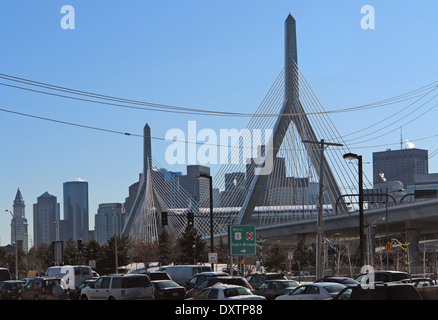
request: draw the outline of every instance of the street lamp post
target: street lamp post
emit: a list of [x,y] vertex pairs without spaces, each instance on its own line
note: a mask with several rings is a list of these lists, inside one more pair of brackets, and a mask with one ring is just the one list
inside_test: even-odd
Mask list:
[[375,223],[380,220],[386,221],[385,217],[380,217],[378,218],[368,226],[367,231],[367,264],[373,266],[373,252],[374,254],[373,247],[373,243],[372,239],[373,239],[371,232],[371,228],[377,227],[377,225]]
[[16,223],[17,223],[16,219],[14,215],[10,210],[6,209],[5,211],[10,213],[14,224],[14,233],[15,251],[15,279],[18,280],[18,253],[17,236],[17,227]]
[[[213,193],[212,176],[207,174],[201,173],[200,174],[198,178],[199,179],[208,179],[209,181],[210,204],[210,253],[214,253],[214,241],[213,222]],[[214,269],[214,263],[211,263],[211,267],[213,271]]]
[[360,252],[360,261],[362,267],[365,261],[364,256],[364,210],[363,206],[364,202],[363,179],[363,168],[362,157],[363,156],[351,153],[343,154],[343,158],[347,160],[358,160],[359,182],[359,220]]
[[118,236],[117,227],[117,215],[116,215],[114,207],[113,207],[114,225],[114,229],[115,247],[115,273],[118,274],[118,255],[117,240]]

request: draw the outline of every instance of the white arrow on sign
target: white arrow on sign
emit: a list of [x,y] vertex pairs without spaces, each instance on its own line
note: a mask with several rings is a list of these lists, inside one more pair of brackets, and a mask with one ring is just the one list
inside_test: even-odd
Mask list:
[[243,249],[239,252],[243,253],[246,253],[246,249]]

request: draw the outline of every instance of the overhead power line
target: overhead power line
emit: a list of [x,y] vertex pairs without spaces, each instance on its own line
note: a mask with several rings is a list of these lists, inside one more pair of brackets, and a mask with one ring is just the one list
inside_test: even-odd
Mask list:
[[[87,129],[122,135],[142,138],[146,137],[144,135],[127,132],[105,128],[72,122],[55,119],[31,114],[0,108],[0,112],[2,112],[16,115],[35,119],[47,121],[64,125],[72,126]],[[211,143],[183,140],[170,140],[162,137],[150,136],[151,139],[169,142],[177,142],[189,144],[197,144],[208,145],[218,147],[226,146],[223,145]],[[378,147],[394,145],[398,145],[401,141],[397,141],[397,142],[378,145],[364,146],[358,147],[354,147],[351,149],[362,149]],[[408,141],[413,142],[435,138],[438,138],[438,134],[429,136],[415,139],[411,139]],[[235,146],[238,148],[252,149],[252,147],[242,146]],[[305,150],[298,148],[288,148],[285,150]]]
[[[198,115],[234,117],[251,117],[255,116],[262,117],[278,117],[280,114],[272,113],[256,114],[251,113],[233,112],[174,106],[154,103],[131,99],[127,99],[80,90],[70,88],[24,78],[0,73],[0,79],[23,84],[29,86],[65,93],[65,94],[51,92],[5,83],[0,83],[0,85],[29,92],[48,95],[87,102],[113,106],[117,107],[135,109],[149,111],[154,111]],[[344,108],[329,111],[313,112],[306,113],[306,115],[317,115],[323,113],[329,114],[334,113],[349,112],[365,110],[372,108],[378,108],[412,99],[424,95],[423,91],[430,90],[433,86],[436,88],[437,81],[415,90],[390,98],[361,106]],[[283,116],[292,116],[290,115],[280,115]]]

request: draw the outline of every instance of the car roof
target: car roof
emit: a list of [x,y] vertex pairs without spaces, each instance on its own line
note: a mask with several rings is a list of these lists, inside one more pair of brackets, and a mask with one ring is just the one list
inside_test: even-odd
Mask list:
[[236,287],[241,288],[239,287],[245,288],[245,287],[238,285],[228,284],[224,284],[219,282],[219,283],[214,284],[211,288],[217,288],[221,289],[236,288]]
[[288,279],[268,279],[263,282],[276,282],[280,281],[281,282],[290,281],[294,281],[296,280]]
[[48,280],[62,279],[62,277],[58,276],[41,276],[39,277],[34,277],[29,280],[37,279]]
[[254,275],[279,275],[284,276],[284,274],[280,272],[258,272],[250,274],[247,276]]
[[341,283],[331,282],[318,282],[316,283],[308,283],[300,285],[301,286],[317,286],[321,287],[328,286],[338,285],[341,286],[346,287],[345,285]]
[[138,274],[137,273],[133,274],[112,274],[100,276],[103,277],[149,277],[145,274],[141,273]]
[[198,273],[194,275],[194,277],[202,275],[210,275],[214,276],[219,275],[229,275],[228,273],[224,272],[218,272],[207,271],[199,273]]

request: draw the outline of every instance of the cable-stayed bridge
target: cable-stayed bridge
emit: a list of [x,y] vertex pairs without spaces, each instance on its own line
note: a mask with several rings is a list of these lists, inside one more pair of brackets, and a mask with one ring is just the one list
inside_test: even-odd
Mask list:
[[[342,232],[351,237],[358,237],[359,218],[355,219],[359,193],[358,166],[343,159],[343,155],[350,152],[348,148],[298,66],[296,27],[295,20],[290,14],[285,22],[285,65],[246,127],[241,130],[231,146],[219,146],[227,151],[228,156],[221,161],[222,165],[213,178],[213,187],[221,191],[218,199],[213,199],[213,231],[215,235],[224,234],[229,224],[257,225],[257,234],[266,237],[287,237],[291,239],[295,236],[307,234],[314,236],[317,230],[317,224],[328,232]],[[124,230],[133,240],[150,242],[157,241],[160,228],[160,216],[163,211],[168,213],[168,227],[173,234],[179,235],[187,225],[187,212],[195,212],[197,230],[206,237],[210,237],[210,198],[208,190],[195,200],[180,184],[178,179],[170,179],[160,170],[162,166],[153,159],[150,144],[150,128],[145,126],[144,169],[137,196]],[[418,219],[412,216],[412,210],[427,211],[422,217],[428,217],[435,223],[431,213],[438,205],[421,202],[402,209],[391,225],[399,225],[403,221],[415,223]],[[365,222],[371,225],[376,214],[381,214],[381,208],[366,211]],[[386,212],[397,213],[397,206],[390,206]],[[365,176],[365,184],[372,185]],[[323,221],[318,220],[322,213]]]

